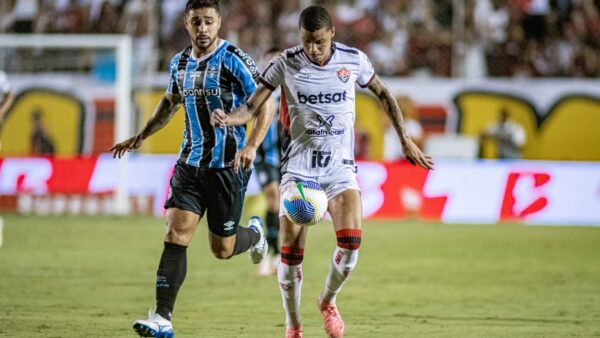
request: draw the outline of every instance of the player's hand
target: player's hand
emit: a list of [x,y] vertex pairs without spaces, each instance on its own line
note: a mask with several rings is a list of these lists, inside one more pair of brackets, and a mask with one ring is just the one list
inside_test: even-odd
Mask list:
[[137,135],[115,145],[109,149],[113,154],[113,158],[122,158],[125,152],[129,152],[136,149],[140,147],[143,142],[143,139],[140,134]]
[[424,168],[429,170],[433,170],[434,163],[431,157],[424,154],[413,141],[408,137],[406,141],[403,145],[403,151],[406,158],[413,166],[418,165]]
[[228,126],[227,125],[228,120],[228,116],[222,109],[216,108],[218,109],[213,110],[210,115],[210,123],[214,126],[212,127],[217,127],[219,128]]
[[233,166],[235,173],[239,172],[240,167],[247,171],[251,168],[256,156],[256,151],[257,151],[256,147],[246,145],[243,149],[236,153],[236,156],[233,162]]

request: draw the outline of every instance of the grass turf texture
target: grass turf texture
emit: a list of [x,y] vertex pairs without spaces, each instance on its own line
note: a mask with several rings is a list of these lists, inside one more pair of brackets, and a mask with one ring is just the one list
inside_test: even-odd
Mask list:
[[[337,300],[346,324],[347,337],[600,337],[600,228],[562,227],[444,225],[415,222],[369,222],[364,223],[363,242],[357,268]],[[4,247],[0,248],[0,337],[133,337],[132,321],[146,317],[147,309],[153,306],[155,273],[162,248],[163,220],[154,218],[70,217],[32,217],[5,215]],[[283,337],[284,318],[276,277],[259,278],[245,253],[226,262],[213,258],[208,249],[206,224],[202,222],[188,251],[188,275],[177,302],[174,317],[175,337]],[[302,311],[305,337],[323,337],[322,320],[315,303],[322,288],[335,241],[331,223],[324,222],[311,228],[305,253]]]

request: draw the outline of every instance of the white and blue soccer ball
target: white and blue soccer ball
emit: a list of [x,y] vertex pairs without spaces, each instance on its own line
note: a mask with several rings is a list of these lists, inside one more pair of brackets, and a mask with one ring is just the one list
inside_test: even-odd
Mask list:
[[282,196],[284,213],[295,224],[308,226],[316,224],[324,217],[327,210],[328,202],[326,194],[317,182],[311,181],[301,181],[293,184],[289,184],[283,192]]

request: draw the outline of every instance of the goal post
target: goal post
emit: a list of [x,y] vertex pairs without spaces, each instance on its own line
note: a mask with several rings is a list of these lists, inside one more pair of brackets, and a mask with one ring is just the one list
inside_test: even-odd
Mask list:
[[[81,48],[98,49],[114,49],[116,61],[115,102],[115,125],[114,142],[119,142],[131,136],[132,98],[132,37],[125,35],[71,34],[67,35],[49,34],[0,34],[0,48],[46,48],[77,49]],[[128,162],[127,156],[116,162],[116,184],[112,210],[114,214],[124,215],[129,213],[129,198],[127,190],[127,180]]]

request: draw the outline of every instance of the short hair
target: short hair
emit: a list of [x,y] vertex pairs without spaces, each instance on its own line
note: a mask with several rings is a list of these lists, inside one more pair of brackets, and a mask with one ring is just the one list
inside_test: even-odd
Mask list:
[[299,22],[299,27],[304,29],[310,32],[314,32],[323,28],[330,30],[333,26],[331,17],[328,12],[324,7],[318,6],[309,6],[302,11],[300,15]]
[[188,0],[185,9],[185,14],[187,15],[188,11],[193,9],[197,9],[209,7],[214,8],[220,15],[219,0]]

